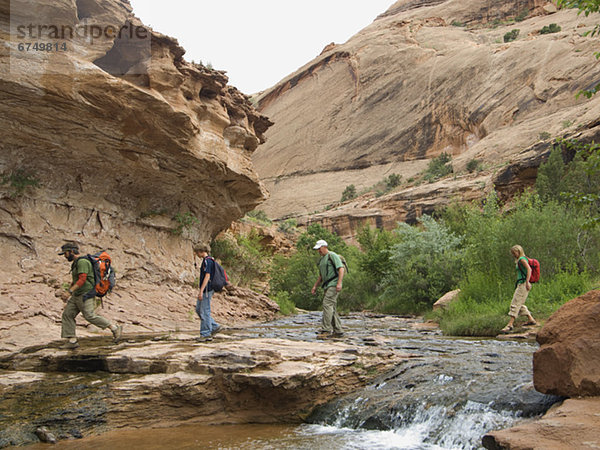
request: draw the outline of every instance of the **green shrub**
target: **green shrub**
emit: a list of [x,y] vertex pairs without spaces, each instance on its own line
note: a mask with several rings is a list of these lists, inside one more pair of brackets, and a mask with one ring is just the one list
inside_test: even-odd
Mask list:
[[429,163],[424,175],[424,177],[427,181],[432,182],[445,176],[451,173],[453,173],[453,169],[451,163],[452,158],[449,154],[444,152],[437,157],[432,159]]
[[211,245],[212,251],[212,256],[219,260],[224,267],[232,284],[250,287],[254,281],[266,279],[267,271],[270,260],[270,256],[264,247],[262,246],[260,237],[254,230],[251,233],[234,236],[227,235],[222,238],[214,240]]
[[191,229],[195,225],[199,223],[198,218],[190,212],[184,213],[177,213],[172,219],[178,224],[172,231],[171,229],[172,234],[179,235],[183,234],[183,231]]
[[460,247],[462,239],[454,235],[441,223],[428,216],[423,216],[420,227],[400,223],[395,231],[400,242],[390,247],[389,266],[385,273],[383,284],[384,292],[375,308],[381,312],[407,313],[416,314],[428,311],[436,300],[448,291],[455,289],[462,275],[462,251]]
[[292,233],[297,229],[297,220],[295,219],[288,219],[284,221],[279,223],[278,228],[279,231],[287,234]]
[[263,210],[254,210],[249,212],[245,215],[244,219],[261,225],[268,226],[272,224],[272,221]]
[[544,131],[539,134],[539,139],[543,141],[550,139],[552,135],[548,132]]
[[561,31],[561,27],[555,23],[553,23],[548,26],[544,26],[540,31],[540,34],[547,34],[556,33]]
[[520,32],[520,30],[518,29],[514,29],[509,32],[506,33],[503,38],[505,43],[514,41],[515,40],[516,40]]
[[272,299],[279,305],[280,309],[280,314],[287,316],[297,313],[294,303],[290,300],[288,292],[278,291],[273,297],[272,295]]
[[472,159],[467,163],[466,168],[469,173],[471,173],[477,171],[479,171],[481,167],[481,161],[477,159]]
[[342,194],[341,201],[344,202],[356,198],[357,194],[356,190],[355,185],[351,184],[352,185],[347,186],[343,192]]
[[390,190],[400,185],[401,183],[402,176],[398,174],[392,174],[384,180],[387,189]]

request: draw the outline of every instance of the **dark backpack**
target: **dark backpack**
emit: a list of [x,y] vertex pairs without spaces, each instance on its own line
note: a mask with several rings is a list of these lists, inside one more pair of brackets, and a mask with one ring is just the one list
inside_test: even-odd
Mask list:
[[214,274],[211,274],[210,282],[212,289],[216,292],[221,292],[225,286],[229,285],[228,277],[226,273],[224,268],[212,257],[208,256],[206,257],[212,260],[214,264]]
[[115,271],[112,267],[112,260],[109,254],[105,250],[92,255],[89,254],[83,257],[91,262],[94,274],[93,287],[90,291],[83,296],[83,300],[95,297],[103,297],[112,291],[116,283]]
[[[527,258],[529,266],[531,267],[530,283],[534,283],[539,282],[540,276],[540,264],[538,260],[533,258]],[[522,275],[524,280],[526,280],[526,270],[519,264],[519,269]]]
[[[322,284],[322,287],[326,286],[328,283],[335,279],[339,277],[339,274],[331,257],[331,252],[328,252],[328,264],[331,264],[333,268],[335,275],[329,279],[324,281]],[[340,259],[344,267],[345,274],[348,274],[349,272],[348,266],[344,256],[337,254],[337,255]]]

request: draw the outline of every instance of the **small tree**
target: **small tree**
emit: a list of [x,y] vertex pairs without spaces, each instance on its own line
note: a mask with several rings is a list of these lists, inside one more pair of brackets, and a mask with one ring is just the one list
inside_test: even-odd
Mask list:
[[518,29],[514,29],[509,32],[507,32],[504,36],[504,41],[505,43],[510,42],[516,40],[520,32],[520,30]]
[[342,194],[341,201],[343,202],[354,199],[357,195],[355,185],[351,184],[346,187]]

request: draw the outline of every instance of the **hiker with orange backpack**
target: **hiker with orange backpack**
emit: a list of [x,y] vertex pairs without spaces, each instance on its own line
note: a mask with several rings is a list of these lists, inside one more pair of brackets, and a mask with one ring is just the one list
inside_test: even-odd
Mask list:
[[510,319],[508,324],[501,330],[504,333],[512,331],[514,327],[514,322],[519,315],[526,315],[528,318],[526,325],[537,325],[537,323],[526,306],[525,302],[531,289],[531,283],[539,281],[539,263],[537,260],[528,258],[525,254],[523,248],[519,245],[514,245],[510,251],[516,262],[517,279],[514,293],[509,312]]
[[105,318],[95,313],[95,300],[96,292],[94,268],[88,257],[80,256],[79,248],[76,243],[69,242],[62,245],[59,255],[63,255],[71,264],[72,283],[68,290],[63,292],[61,297],[66,303],[62,316],[61,337],[69,340],[60,348],[74,349],[79,346],[76,335],[76,327],[75,318],[81,312],[87,321],[102,329],[110,328],[116,344],[122,336],[122,327],[113,324]]

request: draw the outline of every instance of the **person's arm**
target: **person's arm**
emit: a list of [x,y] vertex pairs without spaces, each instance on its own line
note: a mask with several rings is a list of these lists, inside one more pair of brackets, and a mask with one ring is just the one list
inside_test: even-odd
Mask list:
[[202,300],[203,293],[207,286],[209,281],[210,281],[210,273],[208,272],[206,272],[204,278],[201,282],[200,289],[198,297],[199,300]]
[[336,291],[340,292],[342,289],[342,282],[345,272],[344,268],[343,266],[338,269],[338,281],[336,287]]
[[315,294],[318,287],[322,282],[322,278],[320,274],[319,276],[311,291],[311,294]]
[[69,287],[67,292],[62,296],[63,300],[67,300],[73,293],[84,285],[87,279],[87,271],[77,263],[78,276],[78,280]]

